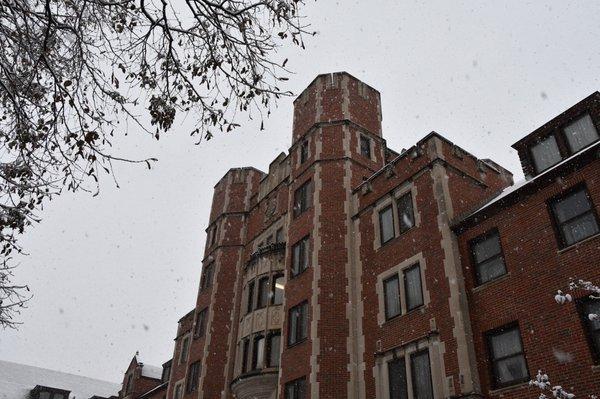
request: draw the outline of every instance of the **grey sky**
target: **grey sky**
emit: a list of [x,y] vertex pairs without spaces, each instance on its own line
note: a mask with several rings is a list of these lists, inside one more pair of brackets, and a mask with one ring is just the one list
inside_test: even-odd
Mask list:
[[[21,242],[31,255],[22,259],[16,278],[29,284],[35,296],[21,316],[25,324],[17,331],[0,331],[0,358],[119,382],[131,356],[139,349],[146,362],[159,365],[170,358],[177,320],[194,306],[213,184],[231,167],[251,165],[265,171],[270,161],[281,151],[287,151],[291,141],[292,99],[283,99],[266,124],[266,130],[260,133],[254,124],[246,124],[234,134],[221,135],[196,147],[189,136],[190,122],[181,120],[181,126],[157,142],[133,128],[117,148],[118,152],[128,157],[157,156],[160,161],[152,171],[128,164],[117,169],[120,190],[108,179],[97,198],[85,193],[60,197],[45,206],[42,223],[26,233]],[[308,0],[307,15],[319,36],[307,39],[307,51],[294,48],[282,49],[278,57],[289,58],[289,66],[296,71],[287,86],[298,94],[318,73],[346,70],[381,91],[383,104],[383,133],[390,147],[400,151],[434,129],[478,156],[491,158],[521,176],[516,155],[509,145],[560,112],[600,88],[600,23],[600,1],[504,1],[376,1],[337,2]]]

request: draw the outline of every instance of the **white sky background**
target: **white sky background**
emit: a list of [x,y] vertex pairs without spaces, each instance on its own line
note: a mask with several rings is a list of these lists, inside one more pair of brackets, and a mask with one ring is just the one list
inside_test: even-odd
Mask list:
[[[14,361],[119,382],[132,355],[139,349],[146,362],[159,365],[171,357],[178,319],[194,307],[213,186],[230,167],[253,166],[266,171],[271,160],[291,145],[292,99],[283,99],[261,132],[251,123],[231,134],[222,134],[196,147],[189,136],[192,122],[180,120],[180,126],[157,142],[133,128],[117,151],[128,157],[157,156],[160,162],[150,172],[143,166],[124,165],[118,168],[119,190],[107,180],[97,198],[85,193],[64,195],[47,204],[41,215],[44,221],[27,232],[21,242],[30,255],[22,260],[16,279],[29,284],[35,296],[21,316],[24,325],[17,331],[0,331],[0,359]],[[277,57],[290,59],[288,65],[296,72],[286,86],[297,94],[319,73],[345,70],[381,91],[383,106],[383,134],[392,149],[407,148],[433,129],[481,158],[491,158],[521,176],[517,156],[509,145],[600,87],[600,1],[506,1],[352,1],[310,1],[305,11],[319,36],[307,39],[307,50],[284,48]]]

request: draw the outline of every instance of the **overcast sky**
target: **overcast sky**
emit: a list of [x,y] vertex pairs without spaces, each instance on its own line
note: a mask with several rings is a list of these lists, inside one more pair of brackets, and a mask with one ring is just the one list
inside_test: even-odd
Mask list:
[[[195,147],[189,136],[190,123],[185,121],[157,143],[133,128],[116,151],[128,157],[156,156],[160,161],[153,170],[129,165],[117,168],[120,190],[108,180],[97,198],[85,193],[64,195],[47,204],[41,215],[44,221],[27,232],[21,242],[30,255],[23,258],[15,279],[29,284],[35,296],[20,318],[25,324],[17,331],[0,331],[0,359],[14,361],[119,382],[132,355],[138,350],[146,362],[158,365],[171,358],[177,320],[194,307],[213,186],[230,167],[250,166],[266,171],[270,161],[291,144],[292,99],[283,99],[261,133],[252,124]],[[277,55],[295,71],[287,87],[298,94],[319,73],[345,70],[382,92],[383,134],[392,149],[407,148],[433,129],[481,158],[491,158],[514,172],[517,179],[521,178],[517,156],[510,145],[552,117],[600,88],[600,1],[469,1],[346,1],[308,0],[306,14],[319,35],[307,40],[307,50],[285,48]]]

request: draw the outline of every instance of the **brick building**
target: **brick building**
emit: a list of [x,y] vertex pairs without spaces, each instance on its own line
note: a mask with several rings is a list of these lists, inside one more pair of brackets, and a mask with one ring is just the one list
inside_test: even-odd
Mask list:
[[[542,368],[558,383],[582,396],[600,391],[600,325],[581,316],[600,307],[584,298],[559,307],[552,296],[574,276],[600,282],[600,233],[596,204],[600,204],[599,161],[600,93],[595,93],[516,143],[526,180],[514,186],[511,173],[490,159],[480,159],[433,131],[409,149],[396,152],[388,148],[382,135],[380,93],[346,73],[319,75],[295,101],[292,143],[288,154],[277,155],[265,173],[251,167],[232,169],[215,185],[197,305],[179,321],[172,361],[166,363],[162,377],[150,389],[169,399],[214,398],[405,398],[492,397],[521,398],[538,396],[526,383]],[[128,374],[141,375],[132,362]]]

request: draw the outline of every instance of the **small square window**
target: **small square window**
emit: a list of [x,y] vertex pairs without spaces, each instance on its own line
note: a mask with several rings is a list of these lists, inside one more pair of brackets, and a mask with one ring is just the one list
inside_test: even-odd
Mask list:
[[567,193],[551,201],[551,207],[561,247],[566,247],[574,244],[600,232],[597,216],[593,205],[585,187],[579,187],[574,190]]
[[564,128],[564,132],[571,150],[574,153],[586,147],[592,143],[598,140],[599,136],[594,124],[590,115],[586,114]]
[[540,173],[560,162],[562,158],[555,136],[551,135],[531,147],[531,152],[537,173]]
[[371,140],[367,137],[361,134],[360,139],[360,147],[361,155],[369,159],[371,159]]
[[475,266],[475,270],[478,286],[506,274],[506,269],[502,252],[499,235],[498,231],[495,231],[476,238],[470,244],[472,258]]
[[494,389],[500,388],[517,384],[529,380],[529,374],[523,349],[519,328],[518,326],[512,325],[487,333],[487,337],[490,362],[492,366],[492,380]]
[[391,204],[383,209],[379,212],[380,236],[381,243],[382,245],[388,242],[395,237],[394,224],[393,210]]

